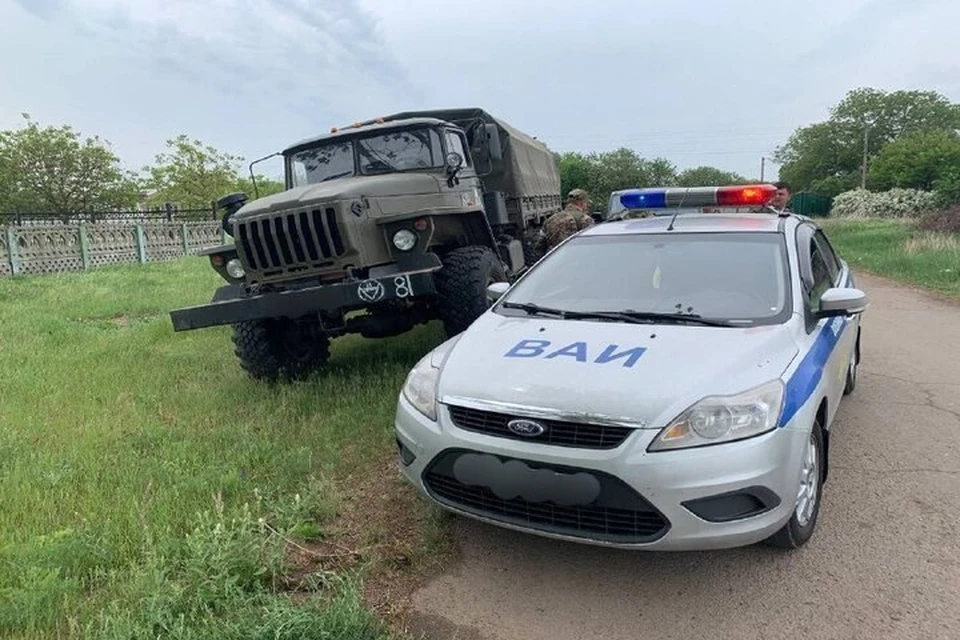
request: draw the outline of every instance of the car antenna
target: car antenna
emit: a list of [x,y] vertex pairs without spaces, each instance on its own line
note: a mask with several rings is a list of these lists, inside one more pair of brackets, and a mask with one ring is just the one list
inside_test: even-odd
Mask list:
[[674,228],[674,224],[676,219],[680,212],[680,208],[681,208],[689,189],[689,186],[684,192],[680,202],[678,205],[677,210],[671,219],[670,223],[666,231],[672,231]]

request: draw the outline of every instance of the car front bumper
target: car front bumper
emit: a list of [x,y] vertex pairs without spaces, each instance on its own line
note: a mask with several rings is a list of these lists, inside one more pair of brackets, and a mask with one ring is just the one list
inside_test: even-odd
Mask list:
[[[809,424],[800,413],[789,426],[742,441],[686,450],[649,453],[645,450],[658,430],[635,430],[614,449],[579,449],[515,440],[464,430],[453,423],[446,405],[439,405],[437,423],[422,415],[400,394],[394,423],[404,476],[431,501],[448,510],[506,528],[559,539],[620,548],[659,550],[708,550],[750,545],[771,536],[788,521],[795,507],[802,455],[810,431],[793,424]],[[552,489],[560,491],[546,498]]]

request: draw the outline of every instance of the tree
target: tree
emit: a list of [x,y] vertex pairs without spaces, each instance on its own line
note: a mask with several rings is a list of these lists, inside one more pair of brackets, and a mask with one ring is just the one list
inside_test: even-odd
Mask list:
[[885,190],[896,187],[929,190],[933,189],[935,183],[949,170],[960,169],[960,136],[954,131],[935,130],[929,131],[922,130],[903,136],[886,145],[877,156],[869,170],[869,177],[872,186],[881,190]]
[[735,173],[726,171],[708,166],[700,166],[682,171],[677,177],[677,185],[683,187],[712,186],[721,186],[742,184],[746,184],[750,182],[748,179]]
[[954,104],[938,93],[929,91],[901,91],[887,92],[870,88],[860,88],[851,91],[832,109],[828,120],[797,129],[783,146],[777,149],[774,158],[781,164],[780,176],[791,183],[795,191],[810,190],[830,196],[858,185],[863,161],[864,139],[866,133],[868,166],[887,144],[907,133],[925,130],[942,130],[960,127],[960,105]]
[[590,161],[584,154],[577,152],[569,152],[557,155],[557,160],[561,183],[561,193],[565,196],[571,189],[580,188],[590,191]]
[[240,180],[239,171],[243,159],[220,151],[197,140],[182,134],[167,141],[168,152],[157,155],[155,165],[144,169],[149,174],[148,185],[156,191],[150,198],[151,203],[160,204],[168,202],[176,204],[180,209],[196,209],[209,208],[212,202],[231,192],[236,191]]
[[279,193],[285,190],[284,182],[280,180],[271,179],[257,173],[256,178],[256,188],[249,177],[239,177],[232,191],[239,191],[245,193],[251,200],[257,196],[262,197]]
[[96,136],[84,137],[70,126],[41,126],[30,118],[29,114],[22,114],[27,124],[18,130],[0,131],[0,209],[28,213],[50,213],[99,212],[134,208],[139,197],[139,188],[134,175],[122,169],[119,159],[111,150],[108,143]]

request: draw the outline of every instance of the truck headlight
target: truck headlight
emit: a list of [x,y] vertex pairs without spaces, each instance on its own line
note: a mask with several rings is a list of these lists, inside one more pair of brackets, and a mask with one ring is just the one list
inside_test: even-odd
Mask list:
[[784,393],[784,384],[778,379],[742,393],[731,396],[713,396],[704,398],[685,411],[658,434],[648,448],[650,452],[680,449],[735,441],[763,434],[775,428],[781,415]]
[[394,234],[392,240],[395,247],[401,251],[409,251],[417,244],[417,236],[411,231],[407,229],[401,229]]
[[402,392],[404,396],[415,408],[432,421],[437,421],[437,388],[440,370],[432,361],[434,354],[430,353],[423,357],[409,373],[404,384]]
[[234,279],[243,279],[245,275],[245,271],[239,259],[233,258],[226,263],[225,268],[226,271],[229,276]]

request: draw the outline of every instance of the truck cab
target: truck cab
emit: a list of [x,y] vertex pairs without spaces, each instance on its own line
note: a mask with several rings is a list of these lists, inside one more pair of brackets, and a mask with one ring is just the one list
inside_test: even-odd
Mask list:
[[[248,202],[244,193],[224,197],[224,227],[235,243],[209,252],[211,263],[227,282],[210,304],[171,312],[177,331],[232,324],[242,365],[256,377],[274,379],[282,375],[290,356],[279,346],[264,347],[265,334],[294,334],[298,345],[320,344],[320,355],[306,356],[301,371],[309,371],[326,360],[328,339],[351,332],[374,338],[396,335],[433,319],[441,319],[449,336],[461,332],[487,308],[486,283],[519,275],[538,258],[536,238],[542,219],[560,208],[559,175],[552,153],[541,143],[480,110],[464,109],[400,114],[359,123],[293,144],[282,151],[285,177],[285,191]],[[274,353],[268,366],[249,365],[247,354]],[[252,332],[256,326],[257,339],[239,338]]]

